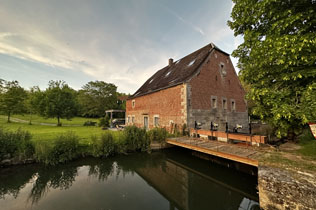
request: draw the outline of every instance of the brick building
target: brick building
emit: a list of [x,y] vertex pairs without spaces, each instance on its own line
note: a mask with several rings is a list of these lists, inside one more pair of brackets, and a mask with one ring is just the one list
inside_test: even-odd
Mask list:
[[224,131],[226,128],[226,122],[228,122],[230,132],[238,124],[242,125],[242,132],[248,132],[248,118],[247,105],[244,98],[245,94],[228,54],[224,52],[211,43],[204,47],[176,61],[169,59],[169,65],[158,71],[151,77],[131,96],[126,100],[126,125],[134,124],[139,127],[152,128],[156,126],[165,127],[169,129],[177,125],[178,129],[185,124],[190,128],[194,128],[195,122],[201,123],[201,129],[210,129],[211,122],[218,124],[218,130]]

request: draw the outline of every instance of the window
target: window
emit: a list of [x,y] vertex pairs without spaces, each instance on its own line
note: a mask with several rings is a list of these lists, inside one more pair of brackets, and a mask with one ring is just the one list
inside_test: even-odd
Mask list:
[[234,111],[236,110],[236,105],[235,100],[231,100],[231,110]]
[[226,76],[226,69],[224,63],[220,63],[220,71],[222,75],[222,76]]
[[133,124],[135,120],[133,119],[136,117],[132,116],[132,122]]
[[213,109],[217,108],[217,97],[216,96],[212,96],[211,99],[211,106]]
[[226,110],[227,108],[227,100],[225,99],[224,98],[222,102],[223,102],[222,106],[223,104],[223,109]]
[[135,108],[135,100],[132,100],[132,108]]
[[127,122],[130,123],[130,116],[128,116]]
[[144,116],[144,128],[147,129],[148,129],[148,116]]
[[159,117],[154,117],[154,126],[157,127],[159,126]]

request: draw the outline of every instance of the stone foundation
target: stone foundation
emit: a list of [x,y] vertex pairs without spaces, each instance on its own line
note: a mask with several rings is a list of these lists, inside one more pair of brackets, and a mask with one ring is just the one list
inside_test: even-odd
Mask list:
[[264,166],[258,166],[258,183],[260,204],[261,208],[266,210],[283,209],[290,210],[294,209],[301,210],[309,210],[316,209],[316,178],[311,174],[306,173],[298,171],[299,172],[293,172],[282,169],[275,168]]

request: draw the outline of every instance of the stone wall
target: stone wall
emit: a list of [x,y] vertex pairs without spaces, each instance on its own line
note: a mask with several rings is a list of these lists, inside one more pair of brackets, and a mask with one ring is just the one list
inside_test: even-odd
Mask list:
[[311,174],[306,173],[298,171],[296,172],[288,171],[284,169],[281,169],[264,166],[259,166],[258,171],[258,183],[260,204],[261,208],[266,210],[283,209],[290,210],[294,209],[301,210],[307,210],[316,209],[316,178]]

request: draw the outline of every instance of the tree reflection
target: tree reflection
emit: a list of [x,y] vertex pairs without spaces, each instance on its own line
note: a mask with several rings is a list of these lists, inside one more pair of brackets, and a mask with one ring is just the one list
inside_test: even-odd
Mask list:
[[76,166],[68,164],[67,165],[63,165],[52,167],[47,167],[41,168],[35,176],[33,186],[31,192],[30,192],[28,200],[31,200],[32,204],[37,203],[49,190],[49,188],[64,190],[69,189],[72,185],[72,184],[75,180],[75,178],[78,174],[77,166]]

